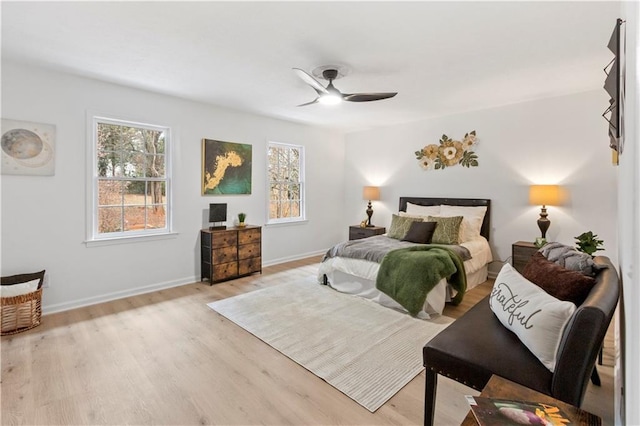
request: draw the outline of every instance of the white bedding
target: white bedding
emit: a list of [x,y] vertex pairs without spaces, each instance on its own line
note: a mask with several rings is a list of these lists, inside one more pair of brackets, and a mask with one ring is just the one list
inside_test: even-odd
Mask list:
[[[335,257],[326,260],[320,264],[318,272],[318,279],[322,284],[324,275],[326,275],[329,285],[337,291],[352,294],[369,299],[384,306],[406,312],[404,308],[388,296],[376,289],[375,283],[380,264],[365,260],[340,257]],[[480,236],[473,240],[460,244],[468,249],[472,258],[464,262],[467,278],[467,290],[473,288],[487,279],[487,264],[493,260],[491,251],[487,240]],[[455,292],[443,278],[428,295],[422,311],[417,316],[421,318],[428,318],[434,314],[442,314],[445,303],[455,296]]]

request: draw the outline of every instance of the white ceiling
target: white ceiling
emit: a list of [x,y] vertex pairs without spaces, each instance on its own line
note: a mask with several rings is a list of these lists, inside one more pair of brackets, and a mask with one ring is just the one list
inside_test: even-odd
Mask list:
[[[2,2],[2,59],[35,65],[248,112],[347,131],[418,120],[458,112],[601,88],[604,80],[603,68],[613,56],[606,47],[620,9],[619,2],[166,2]],[[333,83],[343,92],[400,92],[395,98],[369,103],[344,103],[337,106],[313,105],[300,108],[295,105],[313,100],[317,94],[291,71],[294,66],[309,71],[330,63],[344,67],[349,74]]]

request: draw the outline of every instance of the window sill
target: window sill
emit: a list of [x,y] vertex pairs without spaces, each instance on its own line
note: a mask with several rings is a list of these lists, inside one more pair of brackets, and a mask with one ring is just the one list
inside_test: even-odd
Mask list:
[[302,220],[289,221],[277,222],[267,223],[263,226],[268,227],[277,227],[284,226],[299,225],[303,225],[309,222],[308,221],[307,219],[300,219]]
[[105,246],[112,245],[135,243],[153,241],[177,238],[179,234],[176,232],[168,232],[168,233],[145,235],[123,236],[91,240],[88,240],[84,242],[88,248]]

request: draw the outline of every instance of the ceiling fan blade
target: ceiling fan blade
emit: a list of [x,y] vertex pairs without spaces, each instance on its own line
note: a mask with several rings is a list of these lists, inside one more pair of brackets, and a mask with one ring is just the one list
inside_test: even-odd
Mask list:
[[313,88],[319,95],[328,93],[326,88],[312,76],[307,73],[303,70],[298,68],[293,68],[293,70],[298,76],[302,80]]
[[319,100],[319,98],[317,98],[313,101],[309,102],[303,104],[297,105],[298,107],[305,106],[317,103]]
[[357,102],[364,102],[381,100],[391,98],[395,96],[398,92],[391,92],[387,93],[366,93],[344,94],[342,99],[346,101]]

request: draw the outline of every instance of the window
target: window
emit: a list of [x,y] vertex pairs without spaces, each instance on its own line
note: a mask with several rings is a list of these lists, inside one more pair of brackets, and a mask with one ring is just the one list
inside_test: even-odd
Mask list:
[[269,218],[266,223],[275,223],[292,222],[305,220],[304,195],[304,147],[295,145],[269,142],[268,147],[268,190],[269,194],[268,205]]
[[89,240],[99,240],[170,233],[171,229],[169,146],[170,128],[99,117],[93,117],[93,150],[92,161],[91,228]]

